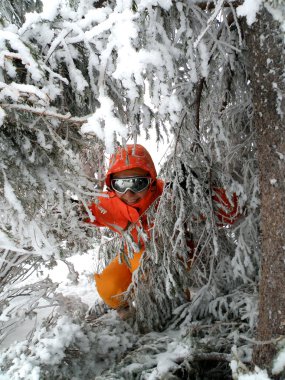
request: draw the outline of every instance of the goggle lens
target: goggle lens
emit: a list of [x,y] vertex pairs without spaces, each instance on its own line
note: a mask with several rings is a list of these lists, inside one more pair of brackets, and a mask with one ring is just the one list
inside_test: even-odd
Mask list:
[[113,190],[114,190],[119,193],[122,194],[129,190],[135,193],[136,193],[140,192],[144,190],[150,185],[151,179],[152,178],[146,177],[131,177],[129,178],[122,178],[112,179],[111,183]]

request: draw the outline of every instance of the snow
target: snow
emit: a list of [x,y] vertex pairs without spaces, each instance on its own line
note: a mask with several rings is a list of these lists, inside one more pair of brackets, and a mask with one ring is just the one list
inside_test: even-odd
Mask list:
[[125,125],[113,114],[114,104],[112,100],[107,96],[101,94],[98,99],[100,106],[92,116],[88,118],[88,121],[82,125],[81,130],[82,133],[92,133],[96,135],[101,140],[105,141],[106,149],[106,153],[110,154],[114,152],[114,139],[115,135],[117,135],[124,139],[127,137],[127,129]]
[[42,19],[45,19],[51,21],[57,16],[59,7],[62,2],[62,0],[42,0],[43,6],[43,10],[41,14]]
[[36,22],[40,21],[40,14],[36,13],[38,12],[34,12],[32,13],[26,13],[25,18],[25,22],[19,30],[19,34],[21,35],[25,33],[32,25],[38,23]]
[[170,370],[177,367],[177,361],[181,358],[189,357],[191,354],[191,348],[187,345],[182,343],[172,342],[167,346],[167,351],[157,355],[157,368],[149,375],[148,380],[155,380],[163,378]]
[[4,120],[6,114],[4,110],[0,107],[0,128],[3,124]]
[[[128,10],[127,10],[121,14],[115,12],[110,14],[110,15],[106,20],[101,22],[97,25],[95,26],[91,29],[85,32],[85,36],[88,40],[92,40],[93,38],[102,34],[106,31],[112,31],[112,29],[115,23],[126,22],[127,22],[128,18],[133,19],[135,16]],[[118,41],[120,40],[120,36],[116,36],[112,35],[112,37],[116,39]],[[90,18],[92,14],[90,12],[89,16]]]
[[254,372],[250,371],[248,371],[244,365],[240,363],[236,360],[232,360],[230,364],[231,369],[233,374],[233,379],[238,380],[271,380],[268,376],[267,371],[261,369],[256,366],[254,370]]
[[[77,340],[81,341],[81,350],[87,352],[88,350],[88,341],[78,325],[74,324],[67,316],[59,317],[56,327],[48,332],[45,327],[43,327],[36,331],[32,339],[32,343],[30,350],[30,354],[28,357],[22,354],[17,357],[14,357],[12,366],[7,372],[8,376],[12,370],[18,373],[20,379],[23,378],[27,380],[38,380],[40,372],[40,365],[55,365],[60,363],[65,356],[65,349],[73,342]],[[19,350],[24,353],[25,345],[29,342],[26,341],[19,343]],[[15,379],[15,377],[10,377],[11,379]]]
[[[23,64],[24,64],[27,70],[35,81],[40,81],[42,78],[42,73],[39,68],[38,64],[31,55],[30,51],[20,39],[19,35],[16,34],[7,30],[0,30],[0,47],[6,40],[11,45],[12,49],[19,53]],[[4,67],[4,64],[6,64],[5,56],[10,54],[10,52],[3,49],[0,54],[0,66]]]
[[256,367],[255,372],[251,373],[249,373],[241,375],[238,376],[237,380],[270,380],[270,378],[269,378],[266,370],[261,370],[257,368]]
[[[278,8],[274,8],[274,7],[267,3],[264,4],[264,5],[269,13],[270,12],[273,18],[280,23],[280,27],[283,32],[283,39],[285,43],[285,9],[283,4],[283,9],[282,7]],[[281,6],[281,2],[280,0],[280,4]]]
[[152,7],[159,6],[167,11],[169,10],[172,5],[172,4],[171,0],[141,0],[138,4],[138,8],[140,11],[146,8]]
[[285,347],[282,348],[284,349],[281,349],[276,358],[274,361],[272,371],[273,375],[277,375],[281,373],[285,368]]
[[110,12],[110,9],[103,7],[105,8],[95,9],[89,10],[82,20],[79,21],[78,24],[82,29],[88,28],[92,23],[96,23],[100,24],[105,21],[108,16]]
[[5,172],[4,173],[4,195],[7,200],[12,207],[18,212],[18,216],[20,219],[24,219],[25,215],[25,213],[20,200],[17,198],[12,187],[7,178]]
[[[98,254],[96,248],[95,250],[91,250],[84,254],[73,255],[68,261],[73,264],[75,269],[78,273],[78,283],[74,284],[70,281],[68,268],[66,264],[60,260],[57,261],[57,265],[52,270],[43,269],[42,275],[40,275],[41,269],[33,276],[28,279],[26,283],[31,283],[39,281],[39,279],[44,278],[48,276],[54,283],[58,283],[57,293],[67,297],[73,297],[78,298],[85,304],[87,308],[92,306],[99,297],[95,285],[93,278],[93,274],[96,270],[98,263]],[[28,335],[34,327],[40,328],[39,327],[44,319],[54,312],[54,307],[45,307],[46,303],[42,301],[35,310],[37,314],[35,319],[31,319],[27,320],[22,324],[14,329],[12,334],[8,335],[4,341],[0,344],[0,348],[6,348],[13,344],[16,341],[25,340],[27,335]],[[22,306],[24,308],[28,300],[22,297],[21,300],[17,300],[17,303],[12,303],[11,308]],[[5,314],[1,313],[1,320],[4,320]],[[26,285],[22,283],[17,286]],[[6,314],[10,310],[5,310]]]
[[47,94],[36,86],[32,85],[21,84],[13,82],[8,85],[5,84],[0,82],[0,100],[4,99],[9,97],[10,98],[15,101],[18,101],[21,96],[23,95],[29,99],[27,100],[34,102],[37,100],[39,100],[38,104],[43,106],[47,106],[49,104],[49,100]]
[[[69,75],[76,97],[84,96],[89,85],[101,105],[82,127],[82,133],[94,133],[105,143],[108,153],[113,153],[114,139],[126,140],[131,126],[123,124],[114,112],[117,108],[106,89],[105,79],[120,82],[133,107],[149,108],[158,115],[156,119],[177,124],[181,107],[178,97],[170,91],[176,74],[173,63],[173,57],[179,61],[180,50],[173,48],[161,24],[153,20],[153,35],[158,36],[156,40],[138,47],[139,25],[137,21],[140,12],[148,15],[149,19],[155,16],[160,21],[159,14],[154,11],[154,7],[160,7],[168,11],[172,5],[171,0],[142,0],[138,2],[138,11],[132,11],[132,0],[118,0],[114,9],[106,7],[84,11],[87,0],[79,3],[78,16],[67,6],[68,1],[52,0],[43,0],[43,12],[26,14],[26,22],[20,30],[12,25],[0,31],[0,65],[11,78],[16,78],[16,69],[13,65],[13,59],[20,59],[29,73],[29,84],[9,83],[9,87],[1,84],[1,100],[23,101],[27,100],[43,107],[36,110],[44,112],[46,106],[60,94],[62,82],[69,86],[68,80],[56,72],[58,68],[55,57],[64,62],[69,70]],[[34,309],[38,316],[14,328],[12,333],[2,342],[2,348],[10,345],[14,371],[27,380],[38,380],[41,375],[41,365],[55,365],[61,362],[68,347],[77,342],[84,353],[89,353],[89,342],[78,324],[74,323],[67,315],[59,318],[57,324],[49,331],[40,324],[55,309],[40,301]],[[54,270],[44,271],[43,276],[49,276],[54,283],[59,283],[56,293],[71,300],[78,299],[88,308],[99,298],[94,283],[93,277],[97,264],[95,259],[97,252],[74,256],[68,260],[79,273],[78,283],[73,283],[65,263],[59,260]],[[145,363],[132,363],[126,369],[131,371],[138,367],[149,366],[148,379],[162,378],[181,363],[181,358],[190,358],[192,351],[190,343],[184,344],[180,331],[172,331],[174,338],[160,334],[147,334],[143,338],[155,343],[162,338],[166,340],[163,348],[145,356]],[[140,339],[133,331],[129,332],[124,322],[119,320],[115,311],[110,311],[100,322],[105,326],[98,332],[95,327],[90,336],[98,335],[95,340],[98,347],[98,356],[105,365],[114,351],[113,356],[128,353],[128,348]],[[209,52],[206,44],[211,24],[221,10],[223,0],[218,0],[214,11],[195,43],[196,51],[191,47],[193,36],[189,36],[189,46],[186,53],[187,57],[199,56],[198,60],[189,59],[191,82],[196,83],[198,79],[197,67],[204,78],[209,76]],[[52,239],[46,235],[36,221],[27,225],[25,231],[32,236],[30,246],[36,254],[47,260],[58,251]],[[25,218],[24,209],[13,188],[15,182],[5,177],[4,194],[7,201],[18,214],[20,222]],[[147,115],[144,125],[152,138],[145,141],[141,135],[135,141],[146,146],[154,159],[156,168],[165,151],[163,145],[156,146],[153,130],[149,131],[147,123],[149,119]],[[254,22],[262,4],[261,0],[246,0],[238,9],[239,16],[245,16],[249,25]],[[82,42],[90,56],[88,63],[88,73],[91,77],[96,69],[100,74],[98,84],[78,69],[77,62],[81,57],[76,45]],[[28,48],[28,42],[39,33],[37,43],[47,50],[46,63],[39,68]],[[267,372],[257,368],[253,372],[240,373],[237,363],[233,363],[232,368],[238,380],[269,380]],[[9,311],[17,305],[23,314],[29,311],[29,299],[22,297],[20,302],[16,305],[12,302],[1,315],[1,321],[7,321]],[[148,99],[141,99],[148,72],[154,72],[152,93]],[[0,231],[0,248],[21,252],[4,232]],[[35,142],[46,150],[52,149],[45,134],[39,129]],[[283,370],[285,365],[285,353],[283,349],[274,362],[274,370],[276,374]],[[241,307],[245,318],[255,315],[250,307],[250,298],[244,297]],[[58,15],[58,28],[63,27],[63,31],[56,36],[57,30],[49,28],[49,23],[41,20],[54,21]],[[251,268],[251,262],[246,252],[240,258],[238,249],[235,256]],[[185,17],[176,43],[182,41],[187,26]],[[222,134],[222,128],[217,128],[217,138],[226,142],[227,137]],[[33,328],[37,329],[29,346],[26,338]],[[48,70],[50,83],[41,83],[43,75]],[[23,149],[32,150],[31,142],[23,140]],[[3,122],[5,111],[0,108],[0,126]],[[0,380],[13,379],[9,374],[0,376]],[[36,159],[34,150],[29,158],[32,163]],[[91,45],[97,53],[92,55],[88,49]],[[177,3],[181,13],[185,4]],[[60,26],[60,18],[64,14],[65,21]],[[123,103],[123,111],[132,114]],[[25,353],[31,345],[31,356]],[[171,277],[170,272],[166,280],[170,285]],[[270,182],[274,186],[277,181],[273,178]],[[38,278],[28,278],[35,283]],[[39,87],[30,83],[40,82]],[[14,285],[15,289],[26,284]],[[280,12],[274,15],[280,20]],[[238,262],[233,266],[239,270]],[[279,159],[285,159],[280,152]],[[220,247],[216,244],[215,253]]]
[[245,16],[247,20],[247,23],[250,27],[256,20],[256,16],[260,9],[263,2],[263,0],[245,0],[242,5],[238,6],[237,9],[237,15],[241,17]]
[[[190,357],[192,353],[191,345],[182,343],[180,330],[166,333],[150,333],[141,337],[137,336],[129,331],[124,331],[124,322],[117,319],[116,312],[112,311],[102,318],[100,323],[105,326],[99,333],[92,338],[95,342],[97,350],[93,360],[97,363],[101,356],[107,360],[112,360],[112,353],[127,352],[134,342],[142,349],[140,339],[152,342],[159,340],[166,343],[164,349],[153,351],[148,354],[141,352],[142,362],[131,364],[125,367],[126,374],[130,371],[141,370],[145,367],[154,369],[148,372],[147,380],[155,380],[161,378],[171,370],[175,369],[181,363],[181,359]],[[15,330],[15,335],[21,342],[11,342],[11,355],[18,351],[17,357],[13,361],[13,365],[6,375],[11,371],[11,376],[9,380],[17,380],[12,376],[16,373],[26,380],[39,380],[42,373],[40,369],[42,365],[57,365],[64,357],[66,349],[71,345],[79,345],[82,352],[88,353],[90,349],[90,344],[79,325],[73,323],[67,315],[59,318],[57,325],[49,331],[37,325],[38,329],[33,337],[33,343],[31,351],[27,357],[25,353],[26,347],[30,346],[23,336],[19,336]],[[90,283],[86,279],[75,286],[71,286],[66,280],[66,273],[63,262],[59,262],[57,267],[50,272],[51,278],[55,281],[61,281],[59,290],[67,296],[83,294],[82,288],[89,287]],[[96,264],[91,257],[97,252],[90,252],[85,255],[79,255],[70,259],[83,277],[86,270],[93,272]],[[269,380],[265,371],[256,369],[254,373],[243,374],[238,376],[235,380]],[[168,342],[169,336],[166,340],[166,335],[173,336],[173,340]],[[5,375],[0,376],[0,380],[6,380]],[[90,290],[94,297],[94,288]],[[24,331],[25,326],[21,326]]]
[[75,296],[79,298],[90,308],[98,298],[99,299],[98,293],[96,289],[93,277],[94,272],[96,272],[98,263],[98,255],[97,250],[91,250],[84,254],[80,254],[72,256],[68,261],[72,263],[79,276],[78,280],[78,284],[73,284],[69,281],[68,276],[69,272],[67,266],[61,261],[57,261],[57,266],[48,272],[48,274],[52,281],[59,284],[57,291],[65,296]]
[[201,58],[201,68],[200,68],[202,76],[206,78],[208,77],[208,64],[210,56],[206,45],[202,40],[198,46],[198,48]]
[[[19,34],[23,34],[30,28],[34,28],[35,24],[36,24],[42,20],[44,20],[53,21],[56,17],[58,14],[59,9],[62,2],[61,0],[42,0],[43,7],[43,11],[40,13],[35,12],[27,13],[25,15],[25,22],[19,30]],[[44,28],[44,23],[43,26]]]

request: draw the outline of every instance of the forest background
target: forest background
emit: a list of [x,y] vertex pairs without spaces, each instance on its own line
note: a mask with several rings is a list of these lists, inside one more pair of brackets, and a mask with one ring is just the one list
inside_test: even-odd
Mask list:
[[[284,227],[285,217],[284,47],[285,7],[283,0],[208,1],[131,0],[66,0],[0,1],[0,182],[0,289],[0,339],[1,343],[28,319],[34,323],[26,338],[2,350],[0,379],[240,379],[284,379],[285,357]],[[154,131],[158,145],[168,142],[169,146],[160,174],[172,187],[166,187],[157,209],[148,209],[148,216],[154,220],[152,238],[148,241],[143,263],[135,275],[127,296],[135,305],[132,320],[120,321],[113,310],[92,323],[86,318],[87,304],[79,297],[63,294],[56,283],[42,275],[62,261],[69,267],[69,279],[76,285],[78,278],[70,257],[95,249],[102,267],[127,243],[130,256],[133,248],[127,233],[120,239],[112,237],[108,231],[89,227],[78,220],[78,200],[85,206],[100,193],[106,165],[106,154],[112,153],[118,143],[148,139]],[[212,188],[223,187],[230,198],[234,191],[238,195],[241,218],[234,226],[218,224],[212,199]],[[189,254],[189,235],[195,243],[194,262],[190,271],[187,265]],[[38,324],[41,310],[48,308],[53,311]],[[192,291],[191,303],[185,296],[187,288]]]

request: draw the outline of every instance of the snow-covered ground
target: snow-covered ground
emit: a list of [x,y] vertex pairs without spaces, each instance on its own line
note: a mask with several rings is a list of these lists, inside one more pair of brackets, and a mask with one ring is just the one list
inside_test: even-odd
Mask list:
[[[99,356],[106,351],[107,358],[110,354],[109,349],[118,349],[117,355],[132,348],[140,343],[141,347],[140,351],[141,358],[137,357],[136,350],[133,354],[137,361],[120,369],[120,375],[136,372],[144,371],[148,374],[144,378],[150,380],[156,380],[162,378],[168,371],[177,367],[177,360],[182,357],[190,357],[192,349],[190,345],[183,343],[183,331],[167,331],[160,333],[154,332],[141,336],[134,333],[131,328],[118,318],[115,311],[111,311],[103,317],[105,326],[96,338],[100,347],[95,354]],[[56,267],[44,273],[45,276],[49,276],[53,282],[59,283],[57,292],[68,298],[80,298],[87,307],[92,306],[99,297],[94,284],[93,274],[97,266],[97,253],[95,248],[82,255],[75,255],[69,259],[78,273],[78,283],[74,285],[68,277],[69,273],[67,266],[64,262],[58,261]],[[17,327],[5,340],[1,345],[1,349],[17,346],[21,353],[21,343],[25,341],[33,328],[42,331],[40,326],[43,319],[53,312],[52,308],[37,309],[37,317]],[[54,344],[56,355],[62,351],[64,356],[64,347],[69,345],[74,336],[80,337],[81,332],[78,325],[74,325],[66,315],[59,319],[58,324],[49,338],[49,346]],[[266,371],[257,368],[252,372],[244,373],[244,368],[240,368],[239,364],[234,360],[230,363],[234,380],[271,380]],[[39,366],[33,367],[30,375],[29,368],[25,367],[27,358],[22,355],[18,362],[13,366],[14,370],[17,365],[19,369],[14,373],[23,373],[26,377],[18,377],[10,374],[0,373],[0,380],[29,379],[40,379]],[[39,347],[35,349],[37,353],[33,357],[38,357],[39,364],[45,363],[49,364],[50,352],[46,353],[49,356],[45,359],[46,346],[40,344],[40,338],[37,343]],[[274,364],[273,372],[280,373],[285,366],[285,355],[283,350]],[[157,354],[149,354],[147,349],[152,346],[156,348]],[[98,371],[106,371],[106,362],[102,369],[95,360]],[[108,373],[106,379],[112,379]],[[104,378],[99,376],[100,380]],[[119,379],[124,377],[115,377]],[[44,337],[43,341],[48,338]]]
[[[75,269],[78,273],[78,283],[74,284],[70,278],[69,280],[69,272],[66,264],[61,261],[57,261],[57,265],[51,270],[45,270],[41,277],[38,272],[34,274],[34,276],[29,277],[28,281],[33,282],[48,276],[54,283],[58,283],[57,293],[61,293],[63,296],[80,298],[88,307],[92,306],[99,297],[93,279],[93,273],[95,272],[97,263],[97,254],[96,250],[91,250],[86,253],[81,255],[77,254],[67,260],[73,264]],[[13,330],[0,345],[0,349],[4,349],[9,347],[17,341],[25,340],[32,330],[40,326],[44,318],[48,317],[54,311],[54,307],[45,307],[44,301],[40,303],[39,308],[35,310],[37,314],[34,319],[28,319],[22,324]],[[18,306],[24,307],[28,299],[22,298],[16,301]]]
[[94,302],[99,297],[94,283],[93,275],[96,271],[97,259],[97,254],[96,250],[91,250],[86,253],[82,255],[76,255],[67,260],[72,263],[79,276],[78,279],[78,284],[72,284],[68,277],[68,269],[65,263],[58,261],[58,265],[54,268],[48,273],[53,282],[59,283],[58,291],[67,296],[77,296],[85,303],[90,307]]

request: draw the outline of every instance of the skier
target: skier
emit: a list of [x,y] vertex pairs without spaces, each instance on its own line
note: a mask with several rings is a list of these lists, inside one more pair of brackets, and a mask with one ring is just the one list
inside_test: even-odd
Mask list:
[[[148,151],[142,146],[138,144],[133,145],[131,144],[124,147],[120,147],[111,158],[105,181],[107,189],[89,208],[95,220],[84,220],[99,227],[107,227],[121,235],[128,230],[139,249],[129,260],[129,264],[120,261],[118,254],[100,274],[94,274],[97,289],[99,294],[105,303],[110,307],[119,311],[127,307],[127,303],[124,299],[122,295],[128,288],[132,281],[132,274],[139,266],[141,257],[144,251],[144,242],[138,235],[138,231],[136,226],[142,227],[145,232],[149,235],[149,228],[145,211],[162,195],[164,185],[163,181],[157,178],[156,170],[152,159]],[[222,223],[233,224],[239,215],[236,195],[234,194],[230,202],[226,195],[225,190],[218,188],[212,198],[221,206],[217,210],[219,219]]]
[[87,221],[101,227],[107,227],[120,234],[130,228],[129,232],[139,249],[129,260],[129,265],[125,262],[120,262],[119,255],[104,269],[102,273],[94,275],[97,289],[100,296],[109,307],[116,309],[124,308],[127,304],[121,295],[126,291],[132,280],[132,273],[138,268],[140,260],[144,250],[144,244],[142,240],[138,238],[138,234],[136,226],[142,227],[147,234],[149,229],[145,212],[154,201],[162,194],[163,188],[163,181],[157,178],[156,170],[152,159],[149,153],[143,146],[137,144],[119,148],[111,158],[105,181],[107,189],[89,208],[95,219],[93,222]]

